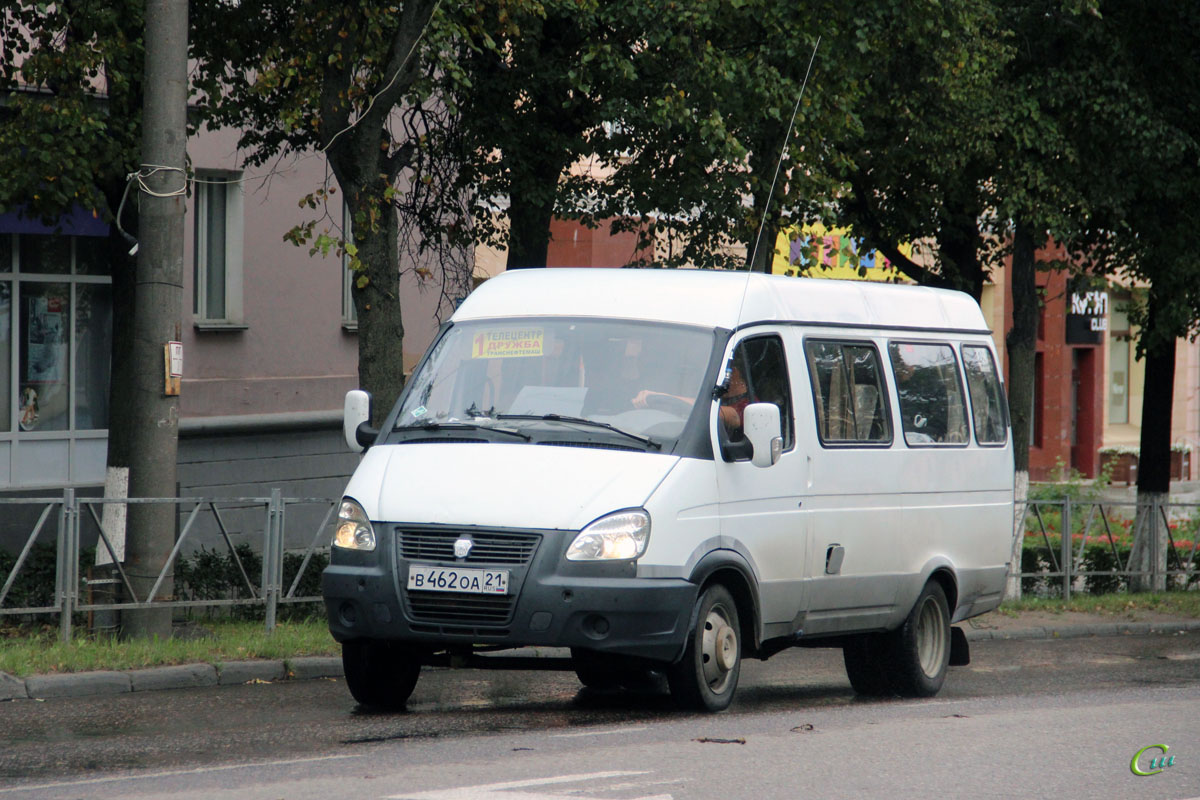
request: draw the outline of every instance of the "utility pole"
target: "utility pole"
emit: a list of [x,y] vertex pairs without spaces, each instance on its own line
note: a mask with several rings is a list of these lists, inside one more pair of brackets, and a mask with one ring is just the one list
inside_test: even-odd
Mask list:
[[[171,378],[170,356],[179,354],[174,345],[181,337],[184,242],[186,136],[188,0],[147,0],[145,11],[145,71],[141,167],[138,175],[139,233],[136,274],[133,358],[135,369],[128,395],[134,420],[128,494],[132,497],[175,497],[179,410],[178,381]],[[125,566],[138,600],[145,601],[174,545],[177,511],[174,504],[130,504]],[[123,632],[126,637],[168,637],[171,632],[171,608],[132,610],[122,615]],[[173,595],[173,576],[169,576],[158,589],[157,598]]]

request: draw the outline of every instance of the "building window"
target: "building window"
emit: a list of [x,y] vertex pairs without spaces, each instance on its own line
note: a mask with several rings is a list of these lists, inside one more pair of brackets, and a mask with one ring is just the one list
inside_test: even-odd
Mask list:
[[1129,419],[1130,327],[1128,313],[1128,298],[1114,298],[1110,313],[1109,332],[1109,393],[1108,402],[1109,424],[1127,424]]
[[193,311],[197,325],[201,327],[242,327],[242,281],[243,207],[241,173],[199,171],[195,181]]
[[1045,394],[1045,382],[1044,357],[1042,352],[1036,352],[1034,363],[1034,379],[1033,390],[1031,394],[1031,404],[1030,415],[1032,436],[1031,437],[1031,446],[1039,448],[1044,447],[1043,428],[1044,414],[1042,405]]
[[103,238],[4,233],[0,235],[0,488],[86,484],[103,482],[108,427],[112,313],[111,279],[106,273]]
[[[353,283],[356,278],[354,271],[350,267],[351,257],[342,249],[342,327],[349,331],[357,331],[358,324],[357,311],[353,297]],[[343,233],[346,244],[353,244],[352,218],[351,213],[347,205],[343,203]]]

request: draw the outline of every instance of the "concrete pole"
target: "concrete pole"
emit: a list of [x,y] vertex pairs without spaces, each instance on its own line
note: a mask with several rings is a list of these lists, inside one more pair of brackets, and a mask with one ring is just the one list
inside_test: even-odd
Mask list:
[[[134,416],[129,483],[129,497],[175,497],[179,396],[167,394],[165,351],[169,342],[181,339],[184,242],[187,80],[188,0],[148,0],[145,9],[145,70],[141,178],[139,190],[139,247],[137,256],[133,355],[136,375],[127,392]],[[176,507],[172,504],[134,504],[130,507],[125,565],[138,600],[144,602],[174,546]],[[171,609],[145,609],[122,614],[123,634],[129,637],[168,637],[171,632]],[[173,595],[173,578],[168,576],[156,600]]]

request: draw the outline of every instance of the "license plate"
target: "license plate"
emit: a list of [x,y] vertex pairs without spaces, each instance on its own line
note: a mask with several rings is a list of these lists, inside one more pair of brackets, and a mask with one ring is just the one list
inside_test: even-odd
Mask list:
[[508,593],[509,570],[493,570],[450,568],[410,565],[407,583],[407,589],[411,591],[435,591],[503,595]]

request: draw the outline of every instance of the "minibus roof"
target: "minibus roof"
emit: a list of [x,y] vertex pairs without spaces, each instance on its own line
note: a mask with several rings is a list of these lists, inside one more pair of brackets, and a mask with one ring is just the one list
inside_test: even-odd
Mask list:
[[510,317],[602,317],[660,321],[729,329],[762,322],[792,322],[857,327],[915,329],[983,333],[989,332],[978,304],[966,293],[926,287],[828,279],[812,279],[728,271],[685,269],[552,268],[511,270],[489,280],[467,297],[453,316],[454,321]]

